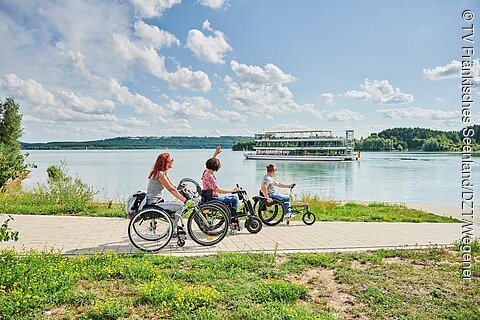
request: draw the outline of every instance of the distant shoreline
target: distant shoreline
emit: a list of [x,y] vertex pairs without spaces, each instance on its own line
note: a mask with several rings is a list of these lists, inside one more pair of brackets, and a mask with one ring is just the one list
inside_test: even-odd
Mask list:
[[[95,147],[73,148],[22,148],[21,151],[88,151],[99,151],[103,150],[107,151],[122,150],[213,150],[217,146],[212,146],[210,147],[187,147],[189,148],[161,147],[152,148],[150,147],[133,147],[101,148]],[[462,154],[462,151],[432,151],[410,150],[405,150],[401,151],[397,150],[361,150],[361,152],[376,153],[384,153],[407,154]],[[475,156],[480,156],[480,151],[475,151],[471,154]],[[236,152],[245,152],[238,150],[237,151],[233,150],[229,146],[228,150]]]

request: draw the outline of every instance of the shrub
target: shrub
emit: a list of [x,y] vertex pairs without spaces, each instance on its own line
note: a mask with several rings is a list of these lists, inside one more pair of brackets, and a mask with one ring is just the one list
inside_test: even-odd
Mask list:
[[3,222],[3,223],[0,227],[0,242],[4,241],[8,241],[12,240],[14,241],[18,241],[18,231],[11,231],[9,226],[8,224],[10,220],[13,220],[13,218],[9,216],[9,218]]
[[64,213],[78,213],[86,210],[88,202],[92,200],[94,193],[93,189],[82,181],[77,177],[73,177],[68,174],[65,162],[61,162],[61,164],[50,166],[47,171],[49,177],[47,183],[38,183],[33,193],[40,195],[44,200],[61,208]]

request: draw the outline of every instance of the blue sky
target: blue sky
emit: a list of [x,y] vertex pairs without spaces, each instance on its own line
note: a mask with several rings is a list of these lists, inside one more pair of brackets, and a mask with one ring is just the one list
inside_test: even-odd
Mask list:
[[[461,54],[461,13],[465,8],[480,12],[479,1],[349,1],[221,0],[41,1],[0,0],[0,36],[4,44],[0,53],[0,97],[12,96],[19,101],[23,115],[24,141],[32,142],[99,139],[118,136],[171,135],[248,135],[266,130],[305,129],[331,129],[339,133],[348,128],[355,128],[357,137],[397,126],[416,126],[455,131],[461,127],[459,108],[459,62]],[[480,84],[480,63],[475,61],[476,82]]]

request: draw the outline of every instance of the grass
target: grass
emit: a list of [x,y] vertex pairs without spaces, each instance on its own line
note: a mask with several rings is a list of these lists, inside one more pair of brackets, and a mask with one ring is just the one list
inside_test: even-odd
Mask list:
[[[42,195],[31,192],[22,192],[18,191],[14,192],[11,191],[7,193],[0,193],[0,212],[7,214],[25,214],[48,215],[73,215],[69,210],[69,204],[65,205],[61,203],[56,203],[46,200]],[[125,217],[124,204],[112,203],[91,202],[87,203],[85,207],[82,211],[74,213],[74,215],[85,216],[110,217]]]
[[[322,200],[315,197],[309,197],[303,200],[309,204],[309,209],[316,215],[317,221],[337,221],[366,222],[462,222],[454,218],[441,216],[429,213],[419,210],[406,207],[404,204],[396,204],[374,203],[364,204],[353,202],[349,202],[342,204],[334,201]],[[299,219],[302,217],[296,217]]]
[[0,252],[0,319],[40,319],[48,314],[50,319],[298,319],[351,319],[357,317],[368,319],[480,319],[480,266],[477,246],[474,251],[473,280],[465,283],[460,277],[461,263],[460,252],[452,249],[406,250],[382,250],[363,253],[330,253],[277,255],[255,254],[223,254],[199,257],[176,257],[157,255],[131,255],[103,254],[86,257],[68,258],[52,252],[45,253],[31,252],[26,253]]
[[[364,204],[350,202],[343,204],[333,201],[319,199],[315,197],[308,197],[303,200],[308,202],[310,210],[316,215],[318,221],[339,221],[364,222],[461,222],[454,218],[439,216],[414,209],[408,208],[404,205],[397,204],[397,205],[378,203]],[[58,215],[73,214],[68,212],[69,207],[62,204],[58,204],[47,201],[41,195],[31,192],[24,192],[16,190],[5,193],[0,193],[0,212],[7,214],[28,214],[51,215]],[[125,217],[124,208],[124,204],[114,203],[88,202],[82,211],[75,213],[75,215],[86,216],[109,217]],[[294,219],[301,220],[301,216],[297,215]]]

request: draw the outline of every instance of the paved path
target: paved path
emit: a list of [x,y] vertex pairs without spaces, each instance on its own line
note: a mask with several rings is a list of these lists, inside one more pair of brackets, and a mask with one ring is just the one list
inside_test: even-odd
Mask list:
[[[203,247],[189,240],[182,249],[173,242],[159,252],[166,254],[181,255],[197,255],[221,252],[273,252],[277,247],[277,252],[346,251],[355,251],[385,248],[406,248],[436,245],[448,245],[461,237],[461,223],[411,223],[361,222],[318,222],[311,226],[307,226],[302,223],[295,223],[288,226],[283,223],[274,227],[265,227],[259,234],[250,234],[245,229],[235,235],[228,235],[221,243],[211,247]],[[128,220],[120,218],[98,218],[86,217],[14,215],[15,220],[10,223],[12,230],[19,231],[20,240],[15,243],[0,243],[0,248],[11,247],[27,249],[33,248],[39,250],[53,248],[67,255],[73,255],[112,251],[123,253],[132,253],[138,251],[130,244],[127,233]],[[0,215],[0,221],[5,220],[6,215]]]

